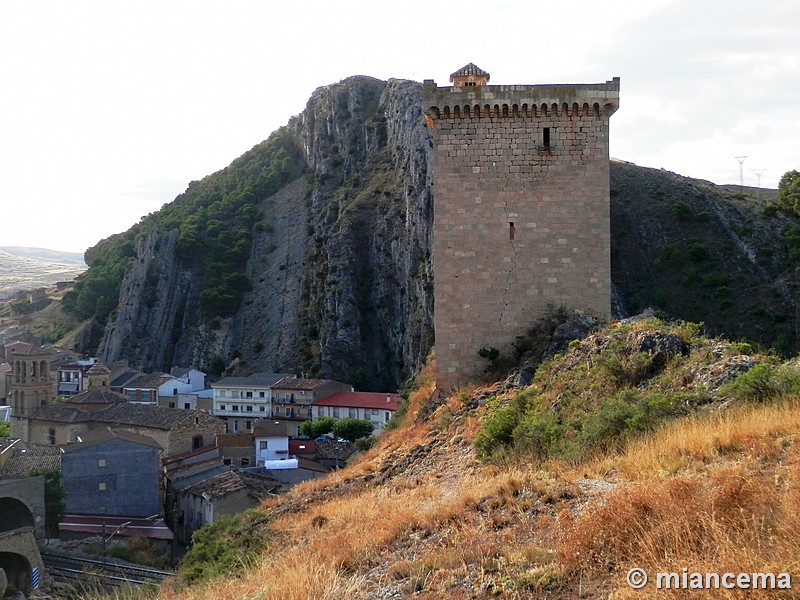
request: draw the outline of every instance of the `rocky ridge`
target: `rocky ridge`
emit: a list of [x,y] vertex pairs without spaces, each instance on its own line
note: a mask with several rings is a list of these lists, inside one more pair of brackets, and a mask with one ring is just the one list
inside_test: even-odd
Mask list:
[[[354,77],[316,90],[302,113],[290,120],[286,128],[305,162],[305,174],[271,197],[255,199],[265,218],[256,226],[246,272],[252,286],[234,317],[220,320],[204,319],[199,300],[201,275],[175,253],[175,231],[152,231],[138,241],[137,256],[129,266],[116,309],[111,315],[99,353],[105,361],[125,360],[146,370],[166,369],[179,364],[193,364],[207,369],[212,362],[236,363],[239,372],[288,371],[342,379],[363,389],[392,390],[418,369],[433,345],[433,282],[431,252],[433,193],[430,184],[431,142],[422,116],[420,83]],[[797,348],[797,286],[784,231],[798,220],[781,214],[764,216],[770,193],[747,193],[620,161],[611,162],[612,285],[616,318],[651,306],[672,317],[704,322],[711,332],[776,346],[786,352]]]

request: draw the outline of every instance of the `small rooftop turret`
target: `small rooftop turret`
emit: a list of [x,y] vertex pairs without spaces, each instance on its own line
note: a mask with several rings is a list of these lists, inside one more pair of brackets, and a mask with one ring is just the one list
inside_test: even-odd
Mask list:
[[490,74],[476,66],[475,64],[469,63],[450,75],[449,81],[455,86],[459,87],[472,86],[483,86],[487,84],[490,79]]

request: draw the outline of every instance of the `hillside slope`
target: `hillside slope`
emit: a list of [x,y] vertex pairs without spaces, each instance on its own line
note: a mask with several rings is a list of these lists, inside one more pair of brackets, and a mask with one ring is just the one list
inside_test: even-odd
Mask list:
[[[765,356],[740,354],[744,346],[701,336],[696,328],[650,320],[615,325],[572,344],[568,352],[544,364],[530,387],[515,389],[507,383],[466,389],[443,401],[432,401],[432,365],[421,372],[403,425],[385,435],[373,449],[342,471],[300,486],[231,522],[206,528],[182,565],[183,578],[194,583],[188,587],[174,582],[162,590],[160,598],[224,600],[247,597],[267,599],[348,598],[367,600],[402,598],[572,598],[641,597],[660,597],[652,585],[643,592],[632,591],[625,582],[626,571],[636,565],[649,571],[679,571],[786,572],[800,559],[795,502],[800,491],[796,437],[800,426],[800,372],[795,364],[777,365]],[[609,435],[605,452],[588,446],[580,459],[539,458],[520,443],[489,461],[480,461],[474,445],[498,413],[539,395],[550,398],[547,410],[575,423],[576,402],[563,399],[567,381],[579,397],[587,388],[584,425],[606,423],[590,399],[602,407],[620,393],[666,394],[676,410],[644,429]],[[757,405],[747,402],[753,381],[766,372],[773,388]],[[727,590],[692,591],[693,598],[725,598]],[[625,363],[614,381],[606,375],[616,359]],[[646,341],[661,340],[651,352],[641,350]],[[607,366],[587,374],[587,365]],[[683,347],[660,343],[678,339]],[[642,371],[646,356],[653,361]]]
[[[167,369],[176,364],[195,364],[213,373],[236,359],[240,371],[293,371],[338,378],[362,388],[390,390],[418,370],[433,344],[433,317],[431,245],[433,191],[429,184],[431,144],[421,111],[421,85],[414,82],[354,77],[316,90],[304,111],[283,128],[221,171],[191,184],[184,194],[125,233],[112,237],[86,253],[91,270],[76,302],[85,319],[93,310],[107,330],[98,353],[107,361],[125,359],[145,369]],[[767,209],[767,193],[744,193],[670,173],[616,161],[611,168],[612,272],[615,311],[618,317],[651,306],[671,316],[706,322],[711,331],[791,351],[797,347],[797,291],[795,267],[800,237],[792,232],[799,220]]]

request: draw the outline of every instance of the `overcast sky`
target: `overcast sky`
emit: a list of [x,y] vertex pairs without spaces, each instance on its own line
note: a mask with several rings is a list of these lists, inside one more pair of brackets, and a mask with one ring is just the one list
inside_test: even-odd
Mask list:
[[764,169],[761,186],[774,188],[783,172],[800,168],[800,3],[796,0],[625,0],[550,2],[472,2],[305,0],[301,2],[176,0],[78,1],[3,0],[0,7],[0,192],[2,207],[0,245],[20,245],[81,252],[111,234],[122,232],[184,191],[188,183],[223,168],[302,110],[314,89],[354,75],[421,80],[428,78],[447,86],[449,74],[470,61],[491,73],[491,84],[601,83],[615,76],[621,77],[620,108],[611,120],[611,156],[632,162],[718,183],[739,183],[739,156],[746,156],[743,167],[745,185],[757,185],[756,169]]

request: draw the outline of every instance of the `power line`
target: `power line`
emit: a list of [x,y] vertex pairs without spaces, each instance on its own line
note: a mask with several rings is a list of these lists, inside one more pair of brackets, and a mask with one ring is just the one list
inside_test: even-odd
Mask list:
[[757,178],[759,189],[761,186],[761,178],[763,175],[767,170],[768,169],[752,169],[752,170],[755,174]]

